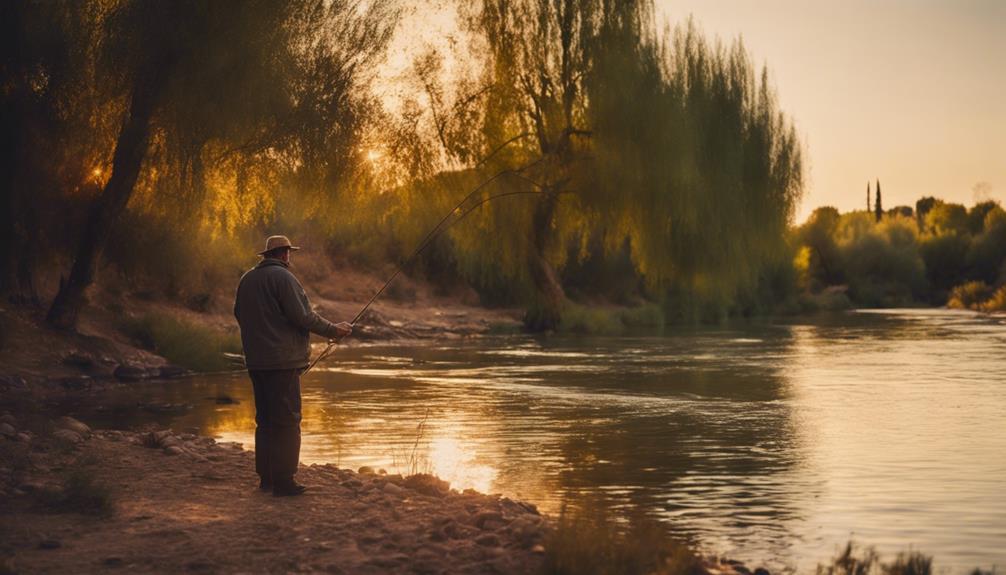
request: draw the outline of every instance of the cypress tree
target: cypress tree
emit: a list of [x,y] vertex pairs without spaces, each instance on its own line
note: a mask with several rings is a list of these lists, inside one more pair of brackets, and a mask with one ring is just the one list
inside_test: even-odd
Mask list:
[[877,181],[875,203],[875,214],[876,222],[880,222],[883,214],[881,196],[881,189],[879,179]]

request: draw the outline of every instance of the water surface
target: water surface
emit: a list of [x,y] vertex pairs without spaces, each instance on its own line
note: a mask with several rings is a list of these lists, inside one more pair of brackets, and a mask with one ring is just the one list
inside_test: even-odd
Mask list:
[[[1006,321],[942,309],[843,314],[812,320],[677,331],[657,337],[549,338],[502,337],[405,347],[385,346],[342,348],[323,368],[304,377],[304,430],[302,460],[357,468],[365,464],[395,472],[433,471],[459,488],[469,487],[531,501],[547,512],[557,512],[565,502],[599,499],[616,511],[643,510],[709,550],[785,572],[807,572],[851,538],[875,545],[887,556],[911,547],[936,556],[936,566],[954,574],[976,567],[1006,566]],[[243,376],[222,376],[148,385],[112,395],[91,416],[106,424],[130,426],[153,421],[252,445],[254,424],[250,385]],[[217,396],[235,397],[237,404],[217,404]]]

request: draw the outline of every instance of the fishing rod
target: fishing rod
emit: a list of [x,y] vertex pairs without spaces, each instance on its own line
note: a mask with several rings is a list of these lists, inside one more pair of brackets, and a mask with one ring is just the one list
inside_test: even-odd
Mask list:
[[[543,195],[547,194],[538,183],[520,173],[542,161],[540,159],[519,169],[509,169],[503,170],[481,183],[468,194],[445,215],[427,234],[412,253],[396,267],[394,272],[356,315],[349,324],[354,327],[360,322],[364,315],[390,285],[435,239],[469,214],[483,205],[491,201],[506,197],[518,195]],[[523,190],[506,192],[486,197],[466,209],[462,209],[475,195],[491,183],[504,175],[513,175],[533,185],[538,189],[534,191]],[[302,375],[308,373],[321,361],[328,356],[343,338],[329,340],[327,345],[302,373]]]

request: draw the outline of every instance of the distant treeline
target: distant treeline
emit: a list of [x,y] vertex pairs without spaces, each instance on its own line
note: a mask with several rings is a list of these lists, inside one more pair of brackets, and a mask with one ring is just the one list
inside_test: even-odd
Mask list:
[[857,211],[841,214],[834,207],[817,208],[806,223],[794,231],[794,242],[798,247],[795,262],[801,288],[807,293],[823,295],[816,301],[826,306],[854,305],[868,307],[883,307],[925,304],[1006,312],[1006,211],[995,201],[979,202],[970,208],[925,196],[916,202],[915,208],[903,205],[882,213],[877,207],[874,211]]

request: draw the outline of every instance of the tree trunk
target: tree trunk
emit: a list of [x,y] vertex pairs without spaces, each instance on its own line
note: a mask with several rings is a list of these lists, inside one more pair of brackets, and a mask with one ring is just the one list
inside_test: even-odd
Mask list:
[[565,299],[565,294],[555,270],[547,260],[545,256],[552,234],[552,224],[557,198],[555,194],[549,193],[535,208],[532,225],[531,251],[529,255],[529,267],[535,290],[535,300],[525,314],[524,323],[527,329],[538,332],[556,329],[560,323],[563,303]]
[[47,315],[47,322],[52,326],[63,329],[75,329],[80,308],[86,303],[85,291],[93,282],[99,256],[112,230],[125,208],[132,193],[144,158],[147,152],[150,132],[150,122],[160,87],[160,72],[139,76],[132,92],[129,114],[121,130],[116,143],[111,176],[91,210],[77,250],[69,278],[61,281],[60,288]]

